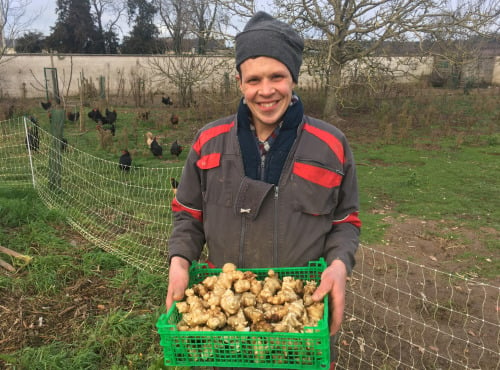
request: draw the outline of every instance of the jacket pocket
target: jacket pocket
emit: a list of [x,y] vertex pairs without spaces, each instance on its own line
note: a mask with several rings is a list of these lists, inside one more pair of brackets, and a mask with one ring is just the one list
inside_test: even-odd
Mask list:
[[315,216],[328,215],[332,213],[337,204],[339,188],[343,179],[343,173],[341,170],[330,168],[321,163],[314,161],[297,160],[293,163],[291,184],[294,197],[294,210]]
[[274,187],[274,185],[265,182],[244,177],[241,182],[236,197],[234,208],[234,212],[235,216],[243,215],[253,220],[256,218],[265,199],[270,192]]

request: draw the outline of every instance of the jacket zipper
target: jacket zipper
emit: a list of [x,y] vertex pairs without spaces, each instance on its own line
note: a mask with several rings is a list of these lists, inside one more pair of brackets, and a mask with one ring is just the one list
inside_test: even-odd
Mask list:
[[244,248],[244,244],[246,228],[246,217],[240,216],[242,220],[242,221],[239,246],[239,255],[238,259],[239,259],[237,267],[238,266],[244,266],[244,260],[243,256]]
[[265,156],[264,159],[261,155],[260,172],[260,180],[263,181],[264,181],[265,173]]
[[274,190],[274,226],[273,228],[274,232],[273,239],[274,237],[273,246],[273,266],[279,266],[278,263],[278,220],[279,216],[278,203],[279,187],[275,185]]

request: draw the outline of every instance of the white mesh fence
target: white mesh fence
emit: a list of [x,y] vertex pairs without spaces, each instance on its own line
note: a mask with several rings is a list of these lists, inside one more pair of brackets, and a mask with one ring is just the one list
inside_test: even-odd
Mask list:
[[[349,282],[344,323],[339,340],[338,368],[348,369],[500,369],[500,288],[460,276],[440,271],[392,256],[362,245],[357,253],[357,265]],[[29,185],[34,187],[47,207],[60,210],[67,218],[69,223],[89,241],[141,269],[162,274],[167,274],[167,245],[172,223],[170,205],[173,195],[170,183],[170,177],[179,178],[182,168],[154,168],[134,167],[128,172],[118,171],[118,163],[98,158],[69,145],[62,151],[64,145],[46,131],[38,128],[38,148],[26,146],[26,137],[34,125],[29,119],[20,118],[0,123],[0,185],[10,188]]]
[[499,316],[500,288],[430,268],[391,256],[363,245],[356,254],[358,263],[349,282],[346,307],[346,316],[339,344],[340,354],[339,362],[345,369],[499,369],[500,320]]
[[133,265],[148,271],[165,273],[167,268],[167,242],[172,222],[170,207],[173,195],[170,178],[179,178],[182,168],[159,168],[131,167],[129,171],[120,171],[118,161],[112,162],[98,158],[60,141],[42,128],[38,128],[38,145],[26,145],[26,136],[34,129],[34,125],[29,119],[21,119],[1,122],[0,155],[2,170],[0,179],[3,184],[9,186],[32,183],[40,197],[47,207],[60,210],[67,218],[69,223],[86,238],[98,246],[119,256]]

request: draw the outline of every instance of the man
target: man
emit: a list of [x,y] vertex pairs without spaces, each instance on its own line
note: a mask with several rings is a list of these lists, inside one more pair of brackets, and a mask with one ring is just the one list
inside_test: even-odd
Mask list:
[[169,243],[170,262],[169,281],[166,302],[167,309],[177,300],[182,299],[189,282],[188,271],[191,261],[198,259],[205,244],[208,248],[208,262],[219,268],[226,262],[233,262],[238,268],[305,266],[310,261],[324,257],[328,264],[313,298],[319,301],[328,293],[332,299],[331,336],[335,335],[340,328],[344,310],[346,278],[354,266],[354,255],[359,243],[360,227],[356,172],[353,156],[344,134],[332,125],[305,115],[301,100],[294,93],[302,60],[303,41],[293,28],[263,12],[257,12],[236,38],[236,63],[239,86],[243,96],[236,114],[208,124],[198,132],[186,162],[173,204],[174,227]]

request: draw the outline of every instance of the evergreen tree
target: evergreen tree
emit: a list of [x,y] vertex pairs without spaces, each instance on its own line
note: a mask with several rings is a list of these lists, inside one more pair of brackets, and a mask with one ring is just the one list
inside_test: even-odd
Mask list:
[[112,30],[111,30],[104,32],[103,36],[104,40],[104,44],[105,48],[104,53],[109,54],[117,54],[119,50],[119,41],[117,33]]
[[56,24],[52,29],[52,33],[47,40],[47,45],[53,50],[64,53],[93,53],[100,52],[98,39],[100,39],[95,26],[94,21],[90,12],[90,5],[89,0],[57,0],[57,6],[56,10],[58,17]]
[[41,32],[29,32],[18,38],[15,42],[15,51],[18,53],[41,53],[44,47],[45,42],[45,38]]
[[163,53],[165,48],[158,40],[159,33],[158,29],[154,23],[154,17],[157,10],[154,5],[146,0],[128,0],[129,16],[129,20],[134,23],[134,25],[129,35],[124,38],[121,50],[122,54],[150,54]]

